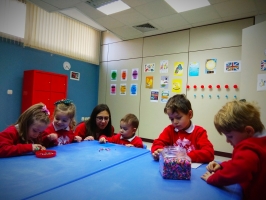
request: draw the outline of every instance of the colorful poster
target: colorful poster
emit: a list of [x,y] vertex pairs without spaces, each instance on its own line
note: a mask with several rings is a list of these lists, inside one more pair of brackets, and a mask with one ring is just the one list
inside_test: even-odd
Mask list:
[[137,84],[131,84],[130,91],[130,95],[135,96],[137,95],[137,89],[138,91]]
[[153,76],[146,76],[146,82],[145,80],[146,88],[148,88],[152,89],[153,87]]
[[191,62],[189,65],[189,76],[199,76],[199,70],[200,66],[199,63],[195,62]]
[[180,79],[174,79],[172,82],[172,92],[177,93],[181,93],[182,91],[182,80]]
[[134,68],[133,70],[132,68],[132,80],[138,80],[138,68]]
[[112,95],[116,95],[116,84],[110,84],[110,94]]
[[224,64],[224,72],[240,72],[241,70],[241,62],[239,61],[226,61]]
[[169,76],[161,76],[161,79],[160,84],[161,88],[168,89],[169,81]]
[[266,60],[262,60],[261,63],[261,71],[266,71]]
[[183,74],[184,66],[184,62],[175,62],[174,65],[174,76],[182,76]]
[[216,74],[216,67],[217,59],[207,59],[205,65],[205,74]]
[[126,81],[127,79],[127,73],[128,75],[127,70],[128,69],[122,69],[121,72],[121,81]]
[[150,101],[153,102],[158,102],[159,92],[158,90],[151,90]]
[[120,95],[126,95],[126,91],[127,87],[126,84],[120,84]]
[[163,90],[161,94],[161,103],[166,103],[168,100],[170,96],[170,91],[168,90]]
[[117,79],[117,70],[111,70],[111,81],[116,81]]
[[160,73],[168,73],[168,60],[161,60],[160,63]]
[[266,89],[266,74],[258,74],[257,85],[257,91],[265,91]]
[[144,72],[154,72],[155,70],[155,63],[148,63],[150,64],[145,64],[144,67]]

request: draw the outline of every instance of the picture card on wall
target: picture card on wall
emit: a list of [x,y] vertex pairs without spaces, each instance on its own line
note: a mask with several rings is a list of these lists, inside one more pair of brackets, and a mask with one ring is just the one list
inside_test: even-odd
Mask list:
[[144,72],[154,72],[155,70],[155,63],[148,63],[150,64],[145,64],[144,67]]
[[133,70],[132,68],[132,80],[138,80],[138,68],[134,68]]
[[117,70],[111,70],[111,76],[110,74],[111,81],[116,81],[117,79]]
[[261,63],[261,71],[266,71],[266,60],[262,60]]
[[216,74],[216,67],[217,59],[207,59],[205,65],[205,74]]
[[120,95],[126,95],[127,85],[125,84],[120,84]]
[[70,79],[79,81],[80,79],[80,73],[78,72],[70,71]]
[[241,62],[239,61],[226,61],[224,64],[224,72],[240,72],[241,70]]
[[161,88],[168,89],[169,81],[169,76],[161,76],[161,79],[160,84]]
[[131,84],[130,91],[130,95],[134,96],[138,95],[137,94],[138,89],[137,84]]
[[266,74],[258,74],[257,81],[257,91],[265,91],[266,89]]
[[163,90],[161,94],[161,103],[166,103],[168,100],[170,95],[170,91],[168,90]]
[[151,90],[150,101],[153,102],[158,102],[159,92],[158,90]]
[[191,62],[189,65],[189,76],[199,76],[199,70],[200,66],[199,63],[195,62]]
[[153,76],[146,76],[146,81],[145,82],[146,88],[152,89],[153,87]]
[[168,60],[161,60],[160,63],[160,73],[168,73]]
[[174,65],[174,76],[182,76],[183,74],[184,66],[184,62],[175,62]]
[[128,77],[127,73],[128,75],[127,70],[128,69],[122,69],[121,72],[121,81],[126,81],[127,79],[127,75]]
[[174,79],[172,82],[172,92],[177,93],[181,93],[182,91],[182,79]]
[[116,95],[116,84],[110,84],[110,94],[112,95]]

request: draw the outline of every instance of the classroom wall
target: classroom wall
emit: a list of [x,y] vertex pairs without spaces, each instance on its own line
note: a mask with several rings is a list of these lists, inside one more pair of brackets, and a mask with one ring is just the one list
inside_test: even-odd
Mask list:
[[[194,112],[193,123],[203,126],[208,132],[209,138],[214,145],[216,151],[231,153],[233,148],[225,142],[225,138],[219,135],[215,129],[213,123],[213,118],[216,112],[228,101],[236,99],[244,98],[241,92],[245,90],[241,76],[242,72],[232,73],[224,73],[224,63],[228,61],[241,61],[242,41],[242,30],[253,25],[255,18],[248,18],[229,22],[199,27],[181,31],[138,39],[127,41],[121,41],[110,33],[106,32],[103,36],[102,43],[102,60],[100,67],[99,102],[106,102],[110,107],[112,114],[113,124],[117,133],[119,130],[119,121],[121,117],[127,113],[132,112],[138,116],[140,120],[138,135],[143,138],[152,140],[158,137],[164,127],[171,123],[168,118],[162,111],[166,103],[161,103],[161,94],[163,90],[160,86],[160,77],[168,74],[170,82],[169,86],[170,96],[176,94],[172,90],[172,79],[179,79],[181,82],[181,89],[177,92],[186,94],[191,101]],[[118,90],[121,83],[121,70],[128,69],[128,75],[130,75],[132,68],[139,68],[139,79],[137,82],[129,78],[126,82],[127,86],[127,95],[120,95],[119,91],[114,95],[110,95],[110,84],[116,84]],[[214,74],[205,74],[205,64],[207,59],[217,59],[216,70]],[[189,63],[196,62],[200,65],[199,76],[193,77],[189,76]],[[182,76],[174,76],[174,67],[177,62],[183,62],[184,69]],[[169,69],[167,74],[163,74],[159,72],[159,68],[161,60],[168,60],[168,65]],[[139,85],[137,96],[131,96],[129,89],[131,84],[136,82]],[[151,90],[158,90],[159,94],[159,102],[151,102],[150,98],[151,94]],[[144,64],[155,63],[155,72],[144,72]],[[145,81],[147,76],[153,76],[153,89],[146,88],[146,83]],[[112,82],[110,74],[112,70],[117,70],[118,74],[118,79]],[[218,84],[222,87],[219,89],[215,88]],[[205,89],[200,89],[201,85],[204,85]],[[230,87],[228,89],[224,88],[226,84]],[[197,84],[196,90],[192,87]],[[212,84],[212,89],[207,88]],[[233,88],[235,84],[239,88]],[[189,90],[185,87],[189,85]]]
[[[17,42],[3,38],[0,38],[0,97],[0,130],[4,129],[9,125],[15,122],[21,113],[22,87],[23,74],[24,70],[31,70],[35,69],[67,75],[69,77],[71,71],[80,72],[80,80],[78,81],[68,78],[68,93],[67,98],[73,100],[77,108],[77,113],[76,118],[77,122],[80,122],[82,117],[89,117],[92,110],[97,104],[98,100],[99,66],[72,59],[62,56],[52,54],[23,46]],[[67,60],[71,65],[71,70],[64,70],[63,64]],[[13,94],[11,95],[7,94],[7,90],[12,90]]]

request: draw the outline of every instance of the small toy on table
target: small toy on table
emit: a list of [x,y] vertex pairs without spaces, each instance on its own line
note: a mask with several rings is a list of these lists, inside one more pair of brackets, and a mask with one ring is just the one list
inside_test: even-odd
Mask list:
[[174,179],[189,180],[191,176],[191,161],[190,157],[186,154],[186,150],[182,148],[173,146],[168,146],[163,149],[159,156],[159,170],[163,178],[168,179]]
[[56,156],[56,151],[54,150],[40,150],[35,152],[36,157],[41,158],[51,158]]

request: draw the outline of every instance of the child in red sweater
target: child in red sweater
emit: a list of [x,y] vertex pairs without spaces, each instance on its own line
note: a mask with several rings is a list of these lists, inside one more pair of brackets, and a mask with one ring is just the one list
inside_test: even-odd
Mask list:
[[188,155],[191,159],[192,163],[193,162],[203,163],[212,161],[214,158],[214,151],[213,146],[208,139],[206,130],[199,126],[195,125],[190,121],[193,116],[193,112],[190,101],[186,97],[184,94],[177,94],[170,98],[166,104],[164,109],[164,113],[167,114],[172,123],[171,125],[167,126],[159,136],[159,138],[154,140],[151,148],[151,152],[154,159],[157,160],[159,159],[159,154],[165,146],[179,146],[186,149]]
[[124,145],[130,147],[134,147],[143,148],[143,143],[141,138],[135,135],[136,132],[139,124],[139,121],[137,117],[133,114],[126,114],[120,121],[120,132],[114,136],[108,137],[104,135],[101,135],[99,139],[99,142],[102,143],[106,143],[107,141],[111,143],[114,143]]
[[225,104],[214,117],[214,124],[218,132],[226,136],[226,141],[231,144],[234,148],[231,160],[219,164],[216,162],[210,162],[206,168],[208,171],[201,177],[209,184],[220,186],[224,186],[239,183],[243,190],[243,199],[248,200],[252,199],[261,200],[266,200],[266,192],[265,188],[266,184],[266,133],[265,128],[260,119],[260,113],[257,107],[250,103],[243,101],[233,101]]
[[6,157],[17,156],[36,151],[41,150],[45,150],[45,147],[40,144],[39,136],[41,132],[43,132],[49,123],[49,117],[50,113],[44,104],[40,103],[31,106],[25,111],[21,114],[19,118],[15,124],[8,127],[0,133],[0,157]]
[[76,110],[75,106],[71,100],[67,99],[63,99],[61,100],[56,102],[55,104],[54,117],[53,121],[42,134],[42,141],[44,146],[49,147],[68,144],[73,142],[74,136],[73,130],[76,124],[75,117]]

